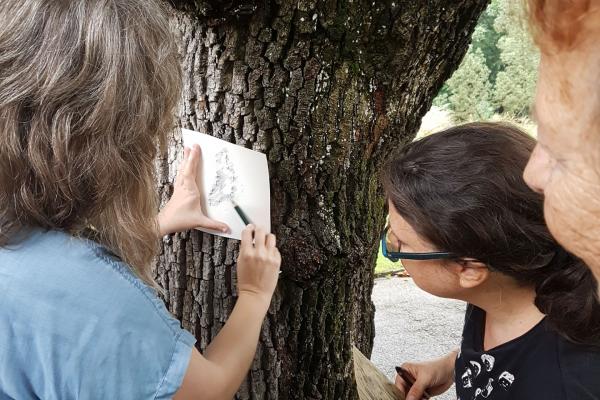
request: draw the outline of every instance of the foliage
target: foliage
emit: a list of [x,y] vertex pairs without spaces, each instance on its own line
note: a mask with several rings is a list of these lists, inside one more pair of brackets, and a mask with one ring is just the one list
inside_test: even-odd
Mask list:
[[529,111],[533,98],[537,76],[537,66],[539,62],[539,54],[532,41],[529,34],[523,24],[519,23],[520,19],[514,15],[514,11],[505,4],[503,13],[499,14],[495,22],[495,30],[505,34],[498,40],[497,46],[500,50],[500,59],[504,68],[498,73],[493,95],[494,102],[498,111],[516,116],[529,115]]
[[539,56],[515,4],[509,0],[492,0],[485,13],[481,16],[473,36],[471,46],[460,67],[440,92],[434,101],[433,105],[446,108],[453,112],[455,121],[460,122],[475,119],[486,119],[497,113],[521,117],[528,116],[534,93]]
[[455,121],[462,122],[474,119],[488,119],[493,113],[490,97],[492,90],[491,85],[489,81],[490,71],[486,64],[484,54],[480,49],[474,50],[471,48],[467,54],[460,67],[453,75],[447,83],[450,92],[449,101],[454,113]]
[[501,11],[501,3],[497,0],[493,0],[480,18],[477,26],[472,37],[472,46],[474,51],[478,50],[482,52],[487,66],[490,71],[489,80],[491,84],[495,83],[497,74],[501,70],[502,66],[500,58],[500,50],[497,44],[500,38],[503,34],[502,31],[498,31],[495,26],[495,22]]

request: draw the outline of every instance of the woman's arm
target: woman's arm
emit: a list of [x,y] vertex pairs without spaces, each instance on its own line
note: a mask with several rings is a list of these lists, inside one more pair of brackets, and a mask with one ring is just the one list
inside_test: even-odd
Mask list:
[[[276,286],[281,258],[277,249],[274,235],[266,235],[264,231],[250,226],[243,233],[242,244],[238,261],[238,300],[231,315],[222,330],[208,347],[204,355],[194,349],[182,386],[175,396],[176,400],[196,399],[194,400],[232,399],[247,373],[254,356],[263,319],[268,309],[273,292]],[[252,235],[253,231],[255,244],[252,246]]]
[[263,318],[266,312],[266,308],[262,299],[240,295],[232,314],[224,327],[207,349],[204,356],[196,349],[194,349],[182,385],[176,395],[174,400],[211,400],[232,399],[239,388],[249,369],[255,353]]
[[[203,355],[194,348],[181,386],[175,396],[176,400],[232,399],[247,373],[254,357],[261,327],[278,280],[281,257],[276,245],[275,236],[253,226],[249,226],[242,232],[242,241],[237,266],[238,300],[226,324],[208,347]],[[201,187],[199,183],[198,168],[201,155],[199,145],[184,151],[184,159],[180,166],[174,185],[174,194],[159,214],[158,221],[161,235],[182,231],[198,227],[226,232],[230,229],[225,224],[212,220],[205,215],[201,208]]]

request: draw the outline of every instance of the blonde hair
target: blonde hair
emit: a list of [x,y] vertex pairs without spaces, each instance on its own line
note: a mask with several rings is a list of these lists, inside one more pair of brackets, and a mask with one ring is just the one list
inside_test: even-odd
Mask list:
[[526,5],[534,37],[537,43],[543,51],[569,50],[576,46],[584,38],[586,30],[598,23],[600,0],[527,0]]
[[174,40],[169,30],[167,10],[157,0],[1,0],[0,5],[0,246],[7,246],[17,234],[35,227],[64,231],[74,236],[87,236],[103,245],[120,257],[147,283],[153,284],[151,265],[158,248],[157,205],[154,162],[158,147],[164,144],[167,133],[174,128],[174,111],[179,99],[181,87],[181,73]]

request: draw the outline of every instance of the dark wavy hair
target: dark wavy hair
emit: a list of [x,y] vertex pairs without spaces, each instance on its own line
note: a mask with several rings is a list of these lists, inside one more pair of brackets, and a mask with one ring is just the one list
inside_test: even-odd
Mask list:
[[474,258],[484,263],[492,270],[508,275],[520,283],[534,287],[536,291],[535,305],[546,315],[550,326],[572,343],[600,346],[600,307],[597,296],[597,283],[587,266],[560,246],[552,237],[544,221],[542,196],[532,191],[523,180],[522,175],[536,141],[513,125],[494,123],[472,123],[451,128],[407,145],[384,169],[382,180],[388,197],[398,211],[418,233],[438,248],[454,253],[459,257]]

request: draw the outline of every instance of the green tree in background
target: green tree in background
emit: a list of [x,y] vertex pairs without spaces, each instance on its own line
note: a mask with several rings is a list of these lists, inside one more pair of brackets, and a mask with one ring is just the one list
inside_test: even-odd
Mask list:
[[480,18],[477,26],[472,37],[472,51],[481,51],[485,59],[485,62],[490,72],[489,80],[492,85],[495,83],[498,72],[502,69],[502,65],[500,53],[500,49],[497,44],[500,38],[504,35],[503,31],[498,31],[495,26],[495,22],[501,11],[501,2],[497,0],[492,0],[485,12]]
[[500,11],[494,23],[495,30],[503,33],[497,43],[502,69],[498,72],[493,94],[493,101],[497,108],[497,111],[515,116],[528,116],[533,99],[537,77],[537,68],[539,61],[539,53],[533,44],[529,34],[513,8],[508,5],[508,1],[504,0],[500,5]]
[[491,85],[489,81],[490,71],[486,63],[485,57],[480,49],[474,50],[472,46],[464,59],[460,67],[453,75],[447,83],[449,90],[449,103],[452,107],[454,115],[454,119],[458,122],[463,122],[475,119],[485,119],[491,117],[493,110],[490,100],[491,90]]
[[512,117],[521,117],[528,116],[533,97],[537,74],[539,55],[525,27],[517,5],[509,0],[493,0],[480,18],[472,39],[472,44],[460,67],[442,89],[434,101],[434,105],[451,110],[455,121],[460,122],[476,119],[486,119],[495,114],[506,114]]

